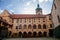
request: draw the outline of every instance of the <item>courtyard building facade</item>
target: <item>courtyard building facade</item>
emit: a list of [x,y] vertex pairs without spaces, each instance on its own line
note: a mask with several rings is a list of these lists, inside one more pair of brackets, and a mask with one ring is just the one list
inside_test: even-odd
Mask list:
[[12,26],[12,24],[10,24],[5,20],[1,17],[0,18],[0,38],[3,38],[8,37],[8,28],[11,28]]
[[46,37],[54,35],[53,34],[53,30],[52,32],[53,28],[52,23],[51,14],[45,15],[42,14],[42,8],[39,7],[39,3],[38,5],[37,3],[36,14],[12,14],[10,13],[6,10],[3,11],[0,15],[2,18],[6,20],[9,24],[13,24],[14,25],[10,28],[9,26],[8,28],[8,32],[9,30],[8,35],[10,37]]
[[56,28],[59,24],[60,26],[60,0],[54,0],[53,3],[51,12],[52,20],[54,28]]

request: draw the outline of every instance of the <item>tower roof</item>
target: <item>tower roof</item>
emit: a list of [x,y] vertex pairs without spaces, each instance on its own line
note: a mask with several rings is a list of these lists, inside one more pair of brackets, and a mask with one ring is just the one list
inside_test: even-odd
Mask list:
[[38,3],[37,6],[36,10],[42,10],[42,9]]

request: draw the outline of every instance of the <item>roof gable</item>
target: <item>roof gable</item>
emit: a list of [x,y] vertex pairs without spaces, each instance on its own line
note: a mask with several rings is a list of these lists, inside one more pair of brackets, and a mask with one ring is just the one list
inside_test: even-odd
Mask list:
[[1,14],[0,16],[9,16],[11,14],[5,9]]

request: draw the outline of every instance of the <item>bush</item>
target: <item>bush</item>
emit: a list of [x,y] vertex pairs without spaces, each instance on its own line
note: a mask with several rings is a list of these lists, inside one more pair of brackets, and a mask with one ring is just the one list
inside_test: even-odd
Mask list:
[[60,38],[60,25],[58,26],[54,29],[54,35],[56,38]]

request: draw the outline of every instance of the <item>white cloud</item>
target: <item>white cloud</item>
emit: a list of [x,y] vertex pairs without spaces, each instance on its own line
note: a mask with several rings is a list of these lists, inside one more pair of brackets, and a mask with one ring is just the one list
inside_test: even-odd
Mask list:
[[53,2],[53,0],[48,0],[51,2]]
[[49,0],[44,0],[47,2]]
[[11,10],[9,11],[14,12],[16,10]]
[[2,13],[4,11],[0,9],[0,13]]
[[35,2],[39,1],[40,3],[49,1],[52,2],[54,0],[33,0],[31,1]]
[[29,6],[31,3],[31,1],[30,1],[26,3],[26,6]]
[[23,10],[22,14],[35,14],[35,11],[33,7],[30,8],[30,7],[27,8],[26,6]]

